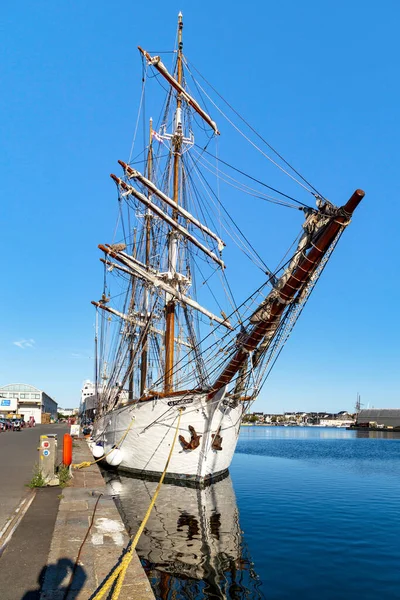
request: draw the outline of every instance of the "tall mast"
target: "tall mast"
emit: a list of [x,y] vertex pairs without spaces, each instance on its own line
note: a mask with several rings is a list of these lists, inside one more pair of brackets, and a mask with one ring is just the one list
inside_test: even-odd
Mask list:
[[[146,333],[144,337],[142,345],[141,364],[141,373],[140,396],[143,396],[146,388],[146,384],[148,364],[148,333]],[[148,208],[145,218],[146,229],[145,238],[145,263],[148,268],[150,264],[150,254],[151,232],[151,212]],[[150,117],[149,134],[149,146],[147,168],[147,176],[150,181],[152,178],[152,164],[153,160],[152,149],[152,135],[153,131],[152,126],[152,120]],[[145,291],[145,301],[146,319],[149,319],[149,293],[147,289]],[[151,196],[150,190],[148,193],[149,200]]]
[[[168,300],[165,308],[166,318],[165,347],[165,364],[164,387],[165,392],[170,392],[173,388],[174,343],[175,331],[175,301],[173,298]],[[174,161],[173,168],[173,199],[175,203],[179,204],[180,163],[182,140],[183,133],[182,129],[181,106],[182,100],[179,92],[177,98],[177,104],[174,123],[173,150]],[[168,268],[173,279],[175,277],[177,262],[177,248],[178,240],[175,232],[171,232],[169,242],[169,263]],[[177,81],[180,86],[182,85],[182,32],[183,26],[182,13],[178,14],[178,42],[177,65]],[[178,221],[178,211],[173,210],[173,218]]]
[[[133,367],[135,354],[134,347],[134,337],[131,333],[130,340],[129,361],[129,365],[128,369],[129,373],[128,380],[128,396],[130,402],[134,399],[134,372]],[[132,288],[130,302],[129,310],[133,311],[135,303],[135,282],[133,278],[131,278],[131,282]],[[132,254],[133,257],[136,257],[136,228],[134,232]]]
[[96,409],[98,408],[97,403],[98,405],[98,311],[96,308],[95,323],[95,376],[95,393],[96,405]]

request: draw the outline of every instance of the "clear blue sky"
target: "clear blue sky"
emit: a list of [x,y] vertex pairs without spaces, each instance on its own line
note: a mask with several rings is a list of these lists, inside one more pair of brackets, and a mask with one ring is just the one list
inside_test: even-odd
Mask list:
[[[1,10],[1,85],[0,102],[2,151],[0,164],[2,269],[1,304],[0,385],[23,381],[43,389],[64,406],[78,406],[82,380],[93,377],[94,310],[89,301],[99,298],[102,283],[97,244],[110,241],[115,221],[117,193],[108,173],[117,169],[116,161],[129,156],[139,98],[141,67],[136,44],[155,51],[173,48],[178,10],[184,11],[185,53],[208,78],[311,182],[336,204],[343,204],[358,186],[367,194],[313,294],[254,409],[267,411],[352,409],[358,392],[366,406],[400,407],[399,326],[396,310],[400,289],[397,273],[399,205],[399,126],[398,33],[400,6],[395,0],[381,3],[356,1],[212,2],[172,2],[84,2],[6,2]],[[252,241],[268,262],[262,243],[273,227],[267,219]],[[246,158],[229,151],[234,164],[246,163]],[[264,163],[257,162],[258,175],[265,180],[268,174],[259,171]]]

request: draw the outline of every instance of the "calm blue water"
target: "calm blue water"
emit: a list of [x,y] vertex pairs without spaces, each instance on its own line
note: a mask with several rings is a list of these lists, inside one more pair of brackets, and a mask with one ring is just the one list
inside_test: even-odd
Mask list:
[[[138,552],[147,571],[157,598],[170,600],[219,599],[359,599],[400,599],[400,436],[396,434],[369,433],[323,428],[243,427],[230,472],[232,476],[203,491],[185,490],[175,486],[164,486],[151,520],[138,546]],[[118,494],[121,513],[130,531],[136,531],[155,485],[114,475],[109,482],[113,493]]]
[[249,427],[242,429],[231,471],[239,509],[241,526],[254,563],[254,568],[262,582],[261,588],[267,598],[348,599],[400,599],[400,437],[396,434],[367,434],[338,429]]

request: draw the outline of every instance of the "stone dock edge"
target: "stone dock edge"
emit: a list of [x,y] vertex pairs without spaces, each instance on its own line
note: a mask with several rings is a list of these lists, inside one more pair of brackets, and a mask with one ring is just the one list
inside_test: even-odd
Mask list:
[[[91,523],[96,502],[100,494],[103,494],[98,503],[92,527],[82,549],[69,594],[65,600],[75,599],[89,600],[99,586],[118,562],[129,541],[129,537],[113,499],[107,491],[106,485],[97,464],[80,470],[73,470],[73,476],[67,488],[63,488],[48,559],[48,564],[41,590],[40,600],[64,600],[65,592],[60,590],[61,583],[65,586],[78,556],[79,550]],[[135,552],[126,575],[120,596],[120,600],[155,600],[150,583]],[[73,443],[73,463],[93,460],[85,439],[75,439]],[[106,599],[110,597],[109,593],[102,598]]]

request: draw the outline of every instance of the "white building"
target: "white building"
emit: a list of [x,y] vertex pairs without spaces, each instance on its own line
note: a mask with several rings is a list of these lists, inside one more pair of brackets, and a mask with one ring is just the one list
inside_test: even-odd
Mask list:
[[0,415],[11,414],[20,414],[27,422],[31,416],[34,417],[36,423],[42,423],[42,413],[49,413],[55,420],[57,417],[57,404],[49,395],[35,387],[27,384],[18,383],[16,384],[10,384],[0,387]]
[[338,427],[343,428],[348,427],[355,424],[354,420],[348,419],[320,419],[320,421],[319,425],[322,427]]
[[[84,380],[81,392],[81,397],[79,410],[79,414],[82,414],[88,410],[94,410],[97,404],[96,393],[96,388],[95,383],[89,380]],[[129,394],[128,390],[121,390],[115,386],[112,391],[115,395],[118,391],[120,398],[121,402],[128,402],[129,398]],[[98,396],[100,400],[103,389],[102,385],[98,385]],[[106,390],[106,385],[104,389]],[[111,393],[111,390],[108,391]]]
[[[95,383],[94,383],[89,380],[85,380],[82,387],[80,405],[82,406],[86,398],[90,396],[94,396],[95,394]],[[100,385],[99,387],[99,392],[101,392]]]
[[58,408],[58,414],[62,415],[64,417],[70,417],[78,415],[79,409],[77,408]]

